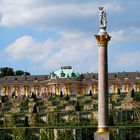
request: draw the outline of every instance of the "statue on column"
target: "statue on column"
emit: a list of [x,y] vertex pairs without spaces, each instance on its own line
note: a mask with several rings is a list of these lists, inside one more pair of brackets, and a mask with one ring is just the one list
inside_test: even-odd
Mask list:
[[99,16],[100,20],[100,29],[102,29],[106,30],[107,22],[106,13],[103,7],[99,7],[100,12]]

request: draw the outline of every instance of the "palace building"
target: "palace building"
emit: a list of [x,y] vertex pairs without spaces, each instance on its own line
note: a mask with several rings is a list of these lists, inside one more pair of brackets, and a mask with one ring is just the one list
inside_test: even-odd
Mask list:
[[[85,73],[81,74],[74,70],[73,70],[71,66],[63,66],[58,70],[49,74],[50,75],[39,75],[19,76],[7,76],[0,79],[0,94],[3,95],[12,95],[13,93],[18,96],[19,95],[26,95],[26,96],[33,92],[37,95],[42,96],[44,96],[52,94],[60,95],[60,93],[71,95],[76,95],[87,94],[91,93],[94,94],[98,94],[98,74],[96,73]],[[138,72],[118,72],[116,73],[108,73],[109,83],[108,82],[109,93],[125,92],[123,93],[131,92],[133,88],[136,92],[140,92],[140,73]]]

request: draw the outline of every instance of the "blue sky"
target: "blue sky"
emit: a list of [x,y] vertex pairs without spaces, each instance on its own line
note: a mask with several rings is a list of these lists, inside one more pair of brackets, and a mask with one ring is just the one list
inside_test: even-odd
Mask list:
[[140,71],[140,23],[140,0],[105,0],[41,0],[0,0],[0,66],[3,67],[7,66],[15,69],[16,70],[20,69],[31,72],[31,74],[47,74],[58,69],[63,65],[71,65],[73,68],[81,73],[88,72],[98,72],[98,47],[94,35],[99,32],[99,13],[98,6],[104,6],[107,14],[107,31],[112,37],[108,48],[109,72],[134,71]]

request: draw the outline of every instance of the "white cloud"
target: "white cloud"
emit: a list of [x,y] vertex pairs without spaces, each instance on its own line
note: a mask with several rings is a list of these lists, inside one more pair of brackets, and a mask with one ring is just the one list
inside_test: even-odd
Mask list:
[[135,69],[136,71],[136,68],[140,67],[140,62],[139,64],[140,56],[140,52],[125,52],[121,53],[117,55],[112,59],[115,61],[112,61],[116,63],[113,63],[113,68],[117,69],[117,70],[121,69],[122,70],[128,69],[129,68],[131,70]]
[[[48,40],[47,42],[43,43],[37,42],[30,36],[24,36],[17,39],[17,40],[9,45],[5,48],[5,51],[10,57],[11,62],[13,60],[26,59],[34,61],[39,61],[47,57],[51,52],[50,48],[46,48],[45,45],[48,41],[48,44],[52,41]],[[45,54],[43,53],[46,52]]]
[[[89,32],[93,32],[97,18],[95,22],[94,19],[98,14],[98,6],[100,6],[101,2],[94,2],[90,0],[85,2],[72,0],[70,1],[60,0],[58,3],[58,0],[50,1],[52,0],[4,0],[0,2],[0,11],[1,15],[0,26],[10,27],[25,26],[31,27],[37,29],[47,29],[52,30],[61,36],[58,40],[54,40],[50,37],[43,42],[36,41],[33,37],[29,36],[24,36],[19,38],[5,48],[5,53],[8,54],[8,59],[12,61],[22,60],[26,60],[30,62],[34,62],[40,65],[41,69],[50,70],[54,70],[62,65],[72,65],[80,71],[97,71],[97,51],[98,47],[94,39],[90,37]],[[111,60],[111,67],[115,69],[120,68],[128,68],[132,66],[136,67],[136,63],[138,63],[139,54],[136,50],[134,45],[133,50],[128,47],[128,43],[133,44],[132,42],[139,44],[140,28],[132,27],[134,25],[122,27],[121,18],[125,23],[125,17],[127,20],[129,16],[124,12],[124,6],[119,3],[121,2],[115,2],[109,1],[102,4],[106,10],[108,15],[112,16],[112,12],[115,12],[118,17],[113,17],[110,24],[113,29],[112,23],[114,22],[118,25],[111,33],[112,38],[108,45],[112,45],[111,52],[113,54]],[[122,15],[118,14],[118,11],[123,11]],[[124,13],[124,19],[118,16],[123,16]],[[131,59],[129,63],[128,62],[129,59]],[[120,51],[120,46],[122,48]],[[119,53],[119,55],[115,54]]]
[[[73,23],[74,19],[78,19],[74,21],[79,25],[84,24],[85,19],[89,17],[93,19],[93,15],[94,16],[98,14],[98,8],[99,4],[98,2],[94,2],[88,1],[86,3],[80,2],[64,2],[64,0],[62,5],[61,1],[59,2],[51,2],[47,0],[41,0],[43,1],[37,0],[23,0],[25,1],[17,0],[13,0],[15,1],[9,0],[5,0],[1,2],[0,8],[0,12],[2,16],[0,24],[2,26],[10,27],[23,26],[29,26],[37,28],[50,28],[57,29],[61,28],[62,31],[65,26],[69,26],[70,27],[66,30],[71,30],[72,29],[68,29],[72,26],[76,26]],[[121,7],[120,5],[114,2],[110,2],[106,4],[105,5],[107,10],[112,11],[118,11],[122,8]],[[77,20],[80,19],[79,21]]]
[[[63,65],[72,65],[76,68],[81,71],[97,71],[97,66],[95,67],[93,66],[97,65],[97,50],[98,48],[95,42],[92,38],[88,38],[84,35],[82,33],[81,37],[80,34],[77,38],[72,36],[68,38],[67,36],[60,38],[62,39],[56,40],[48,39],[43,42],[37,42],[30,36],[24,36],[17,39],[17,40],[6,47],[5,52],[8,57],[9,60],[16,62],[16,60],[27,60],[27,64],[29,62],[33,62],[41,64],[40,65],[41,69],[48,70],[54,70],[59,67]],[[73,36],[77,36],[77,33],[76,35]]]
[[111,12],[114,11],[114,12],[123,10],[122,6],[119,4],[115,2],[110,2],[112,3],[107,3],[103,6],[107,9],[107,11]]
[[[49,71],[54,70],[58,68],[63,65],[72,65],[78,70],[84,72],[91,72],[89,71],[97,72],[98,54],[98,49],[97,44],[94,38],[95,37],[91,37],[86,34],[77,32],[63,32],[63,31],[59,34],[62,36],[58,40],[54,40],[50,38],[47,39],[43,42],[39,42],[34,39],[30,36],[24,36],[19,38],[14,42],[8,45],[5,49],[6,55],[7,55],[9,60],[16,62],[16,60],[27,60],[27,62],[33,62],[37,64],[39,64],[40,69],[48,70]],[[109,61],[109,62],[111,69],[128,68],[132,66],[136,67],[138,63],[140,54],[134,49],[130,51],[124,45],[120,53],[120,49],[117,44],[127,40],[129,41],[132,36],[132,35],[125,31],[130,31],[134,33],[139,34],[139,29],[133,28],[129,28],[131,29],[124,30],[114,31],[111,33],[113,45],[109,50],[111,49],[111,53],[109,55],[109,59],[111,55],[111,59]],[[109,45],[110,47],[110,42]]]
[[121,29],[117,31],[112,31],[110,34],[112,38],[111,41],[111,43],[116,45],[116,47],[119,42],[119,44],[122,43],[130,43],[134,42],[139,41],[140,32],[140,28],[132,27],[128,27],[130,28]]

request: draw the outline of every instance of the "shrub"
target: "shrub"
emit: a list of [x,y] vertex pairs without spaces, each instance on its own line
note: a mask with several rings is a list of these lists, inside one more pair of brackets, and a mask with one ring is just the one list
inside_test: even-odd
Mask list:
[[45,130],[46,129],[40,129],[40,135],[39,140],[48,140],[47,133]]
[[25,129],[23,128],[14,128],[13,133],[13,139],[11,140],[25,140],[25,136],[26,138],[25,133]]

